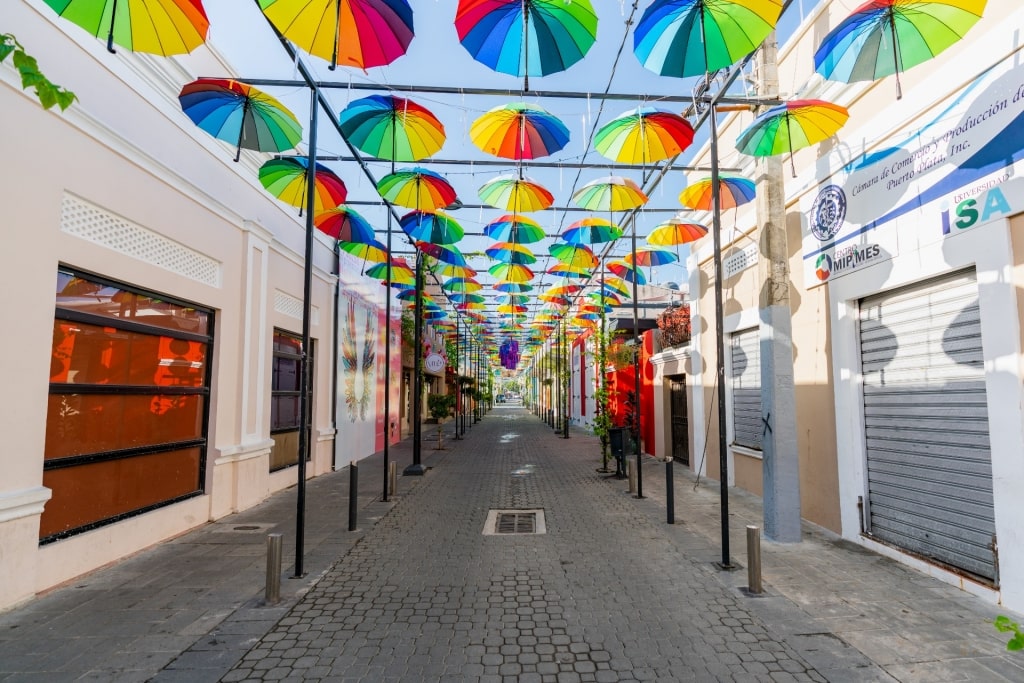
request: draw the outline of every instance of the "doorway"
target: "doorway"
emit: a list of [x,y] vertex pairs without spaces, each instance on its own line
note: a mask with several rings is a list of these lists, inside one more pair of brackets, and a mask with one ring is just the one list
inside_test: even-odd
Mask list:
[[671,424],[671,448],[673,458],[685,465],[690,466],[688,416],[687,412],[686,381],[685,375],[669,377],[671,396],[670,406]]

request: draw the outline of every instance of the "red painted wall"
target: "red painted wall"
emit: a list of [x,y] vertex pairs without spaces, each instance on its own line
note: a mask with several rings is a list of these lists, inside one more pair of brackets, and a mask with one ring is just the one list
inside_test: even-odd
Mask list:
[[[642,334],[641,359],[641,386],[640,405],[641,409],[640,424],[644,452],[655,455],[654,395],[653,379],[655,370],[649,359],[653,353],[653,331],[648,331]],[[625,404],[629,393],[635,388],[635,368],[631,365],[623,369],[607,373],[607,378],[609,393],[609,411],[614,426],[628,426],[628,416]]]

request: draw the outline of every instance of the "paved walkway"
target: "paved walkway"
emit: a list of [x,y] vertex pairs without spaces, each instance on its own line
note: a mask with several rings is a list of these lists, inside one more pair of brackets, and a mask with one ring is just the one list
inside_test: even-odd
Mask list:
[[[232,681],[249,680],[428,681],[1024,681],[1024,655],[1006,652],[990,621],[1004,611],[811,527],[801,545],[764,544],[765,596],[745,594],[746,573],[719,571],[717,484],[708,482],[695,489],[692,475],[675,467],[676,525],[665,524],[664,465],[645,460],[642,501],[627,493],[625,482],[597,475],[598,449],[595,439],[575,430],[567,441],[520,407],[499,407],[444,451],[433,451],[433,428],[425,428],[425,477],[401,477],[395,501],[379,503],[384,470],[379,455],[360,462],[359,531],[347,532],[347,470],[310,482],[304,579],[282,579],[283,601],[274,607],[262,604],[265,533],[284,532],[286,559],[293,553],[294,491],[284,492],[256,507],[139,554],[0,616],[0,680]],[[547,533],[536,535],[484,535],[485,523],[492,509],[541,509]],[[760,520],[758,499],[733,493],[733,558],[741,561],[743,524]],[[412,461],[407,441],[391,451],[402,465]]]

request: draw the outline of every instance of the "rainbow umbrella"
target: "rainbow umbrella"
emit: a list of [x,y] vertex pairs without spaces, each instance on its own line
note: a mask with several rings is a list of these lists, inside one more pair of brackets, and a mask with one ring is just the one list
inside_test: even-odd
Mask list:
[[824,37],[814,56],[816,71],[826,78],[847,83],[875,80],[896,74],[897,99],[903,97],[898,74],[937,55],[961,39],[981,17],[987,0],[873,0],[862,5]]
[[364,69],[387,65],[406,53],[413,36],[413,11],[406,0],[259,0],[259,4],[265,15],[281,34],[308,53],[330,61],[331,70],[338,64]]
[[524,90],[528,89],[528,76],[543,76],[565,70],[582,59],[596,40],[597,16],[589,0],[471,0],[459,0],[455,23],[460,42],[474,59],[498,72],[524,77]]
[[561,121],[539,106],[525,103],[514,103],[495,107],[477,118],[470,127],[470,137],[473,143],[484,152],[496,156],[519,161],[547,156],[562,149],[569,141],[569,131]]
[[595,217],[588,217],[570,224],[562,234],[562,239],[569,244],[588,245],[610,242],[622,236],[622,230],[608,220]]
[[451,278],[442,283],[442,289],[448,292],[455,293],[470,293],[478,291],[484,286],[472,278]]
[[549,246],[549,253],[560,262],[573,268],[586,269],[592,269],[598,265],[598,260],[591,249],[586,246],[561,243],[556,243]]
[[[258,177],[264,188],[274,196],[290,205],[304,209],[307,201],[307,172],[309,161],[307,157],[289,157],[269,160],[260,167]],[[347,197],[347,190],[343,181],[327,167],[317,163],[315,167],[315,197],[313,211],[314,215],[343,204]]]
[[530,296],[526,294],[501,294],[494,298],[500,303],[523,304],[528,303]]
[[445,178],[436,172],[419,167],[397,171],[381,178],[377,183],[377,190],[382,197],[393,204],[418,210],[431,211],[442,209],[453,204],[457,198],[455,190]]
[[98,37],[106,36],[108,52],[114,53],[114,43],[132,51],[167,56],[186,54],[205,42],[209,28],[209,22],[201,0],[151,0],[147,1],[107,0],[43,0],[59,15]]
[[[414,272],[403,257],[393,257],[391,260],[391,274],[392,284],[396,285],[400,284],[410,286],[414,286]],[[378,263],[366,269],[365,274],[376,279],[387,280],[387,262],[382,263]]]
[[617,295],[602,291],[591,291],[587,296],[593,299],[600,304],[615,305],[621,304],[621,298]]
[[761,114],[739,135],[736,145],[740,152],[754,156],[772,156],[789,151],[794,178],[796,174],[792,157],[793,151],[815,144],[834,135],[848,120],[848,111],[842,106],[819,100],[795,100],[770,108]]
[[628,264],[634,264],[644,267],[652,267],[664,265],[678,261],[679,257],[674,252],[659,248],[642,248],[636,251],[635,257],[631,252],[624,257],[624,261]]
[[479,294],[461,293],[452,293],[447,296],[453,302],[463,304],[467,303],[476,304],[481,304],[485,303],[485,297]]
[[497,307],[497,313],[523,313],[527,312],[528,308],[526,306],[513,304],[502,304]]
[[485,310],[486,308],[485,304],[481,302],[463,302],[454,304],[456,309],[462,311],[476,311]]
[[566,298],[546,293],[538,295],[538,299],[545,302],[561,306],[568,306],[570,301]]
[[546,291],[547,294],[557,296],[568,296],[582,291],[583,286],[566,280],[560,284],[549,287]]
[[563,264],[565,263],[556,263],[546,270],[547,273],[558,276],[568,278],[587,278],[591,277],[592,273],[589,269]]
[[431,156],[440,150],[445,140],[444,126],[430,111],[409,99],[388,95],[373,95],[350,102],[339,116],[340,127],[345,139],[365,153],[376,158],[404,162],[417,161]]
[[513,242],[521,244],[533,243],[544,239],[545,235],[543,228],[535,221],[524,216],[508,214],[490,222],[484,226],[484,235],[498,241]]
[[236,145],[235,162],[239,160],[241,148],[264,152],[281,152],[295,148],[302,136],[302,129],[294,114],[276,99],[251,86],[233,80],[207,78],[194,81],[185,85],[180,92],[179,101],[183,111],[199,128],[219,139]]
[[489,272],[499,279],[514,283],[526,283],[533,279],[535,273],[526,266],[518,264],[500,263],[489,268]]
[[634,164],[649,164],[673,157],[679,154],[693,142],[694,130],[691,124],[679,114],[650,107],[639,107],[617,117],[600,128],[594,138],[594,148],[604,156],[616,162]]
[[441,261],[431,270],[435,273],[445,277],[455,277],[469,278],[477,276],[477,271],[465,265],[458,265]]
[[350,207],[343,205],[314,215],[314,224],[317,229],[335,239],[346,242],[355,242],[370,243],[375,240],[374,228],[360,214]]
[[[755,183],[747,178],[719,175],[719,210],[729,210],[753,200],[755,196]],[[680,193],[679,200],[682,205],[695,210],[711,211],[713,207],[713,195],[712,178],[706,178],[690,185]]]
[[[400,218],[399,222],[402,229],[408,236],[414,240],[432,243],[438,245],[451,245],[461,240],[464,235],[463,229],[453,218],[442,212],[412,211]],[[464,261],[459,265],[465,265]]]
[[[402,301],[415,301],[417,297],[417,293],[414,289],[402,290],[398,295],[395,296]],[[422,291],[419,295],[424,302],[434,302],[433,297],[428,293]]]
[[442,245],[420,240],[416,242],[415,246],[423,253],[430,256],[443,263],[452,266],[466,267],[467,263],[464,256],[458,248],[454,246],[442,246]]
[[494,284],[492,288],[500,292],[513,293],[518,293],[533,291],[533,286],[522,282],[515,282],[508,280],[500,280]]
[[337,246],[339,250],[345,252],[362,259],[362,267],[359,274],[363,275],[367,261],[380,264],[385,264],[388,260],[388,253],[385,245],[377,241],[369,243],[353,242],[343,242],[339,241]]
[[611,294],[620,296],[626,298],[630,298],[631,294],[631,290],[627,285],[626,281],[618,277],[613,278],[606,278],[602,285],[602,289]]
[[627,282],[642,285],[646,285],[646,278],[638,268],[635,268],[625,261],[613,261],[607,265],[610,271]]
[[688,222],[678,219],[671,219],[660,224],[648,235],[647,240],[650,244],[658,246],[675,246],[695,241],[706,235],[708,231],[706,227],[696,223]]
[[627,211],[641,206],[647,202],[648,198],[637,184],[630,179],[618,176],[607,176],[588,183],[582,187],[573,194],[573,201],[580,207],[593,211]]
[[509,263],[529,265],[536,262],[537,259],[531,251],[525,246],[512,242],[498,242],[493,245],[485,249],[485,253],[492,259],[505,263]]
[[660,75],[680,78],[704,75],[732,65],[755,50],[774,28],[781,13],[784,0],[654,0],[643,13],[634,31],[634,53],[645,68]]
[[538,183],[530,179],[515,175],[505,175],[493,179],[485,183],[480,189],[478,193],[482,201],[491,206],[516,213],[537,211],[549,208],[553,203],[554,199],[552,194]]

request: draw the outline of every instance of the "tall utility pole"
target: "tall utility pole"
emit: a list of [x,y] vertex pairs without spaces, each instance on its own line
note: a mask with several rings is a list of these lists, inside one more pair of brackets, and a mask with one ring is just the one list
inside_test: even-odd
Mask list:
[[[760,255],[759,264],[761,288],[759,300],[761,383],[763,433],[763,510],[765,537],[780,542],[799,542],[801,538],[801,518],[799,464],[796,429],[790,290],[783,164],[780,156],[757,158],[755,180],[757,185],[756,214],[760,223],[759,240]],[[773,32],[760,47],[757,60],[757,85],[759,98],[778,98],[777,43]]]

